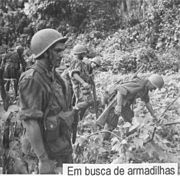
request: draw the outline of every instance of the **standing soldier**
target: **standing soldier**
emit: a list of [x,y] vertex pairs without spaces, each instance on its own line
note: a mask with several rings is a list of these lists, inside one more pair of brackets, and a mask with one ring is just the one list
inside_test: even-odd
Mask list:
[[42,174],[54,173],[56,169],[61,169],[63,163],[72,163],[72,154],[71,133],[71,129],[74,118],[75,110],[72,110],[71,103],[71,98],[68,92],[67,85],[64,81],[58,74],[54,69],[60,64],[62,57],[62,53],[65,48],[65,43],[67,39],[63,37],[59,32],[53,29],[47,28],[49,29],[43,29],[34,34],[31,40],[31,47],[32,51],[35,56],[36,61],[33,67],[23,73],[20,79],[19,86],[20,101],[21,113],[20,117],[26,130],[26,134],[30,141],[31,145],[39,160],[39,172]]
[[[158,74],[152,74],[148,79],[144,79],[136,78],[131,81],[124,83],[121,84],[117,89],[117,94],[115,98],[113,99],[114,103],[112,102],[111,101],[112,107],[108,106],[101,115],[96,122],[99,126],[103,127],[104,125],[104,129],[110,131],[114,130],[117,126],[118,120],[120,115],[123,117],[124,121],[131,123],[132,123],[132,118],[134,117],[134,113],[132,107],[133,104],[137,98],[141,98],[141,100],[145,102],[146,107],[154,119],[157,119],[150,103],[150,99],[148,93],[156,89],[160,89],[164,86],[164,81],[162,77]],[[104,140],[108,140],[110,136],[110,133],[105,133],[104,138]],[[109,115],[110,109],[114,109],[115,114],[113,115]]]
[[72,83],[74,93],[76,100],[75,107],[78,109],[86,108],[93,103],[93,98],[91,92],[91,81],[88,68],[86,63],[83,60],[87,53],[87,49],[85,46],[81,45],[77,45],[73,48],[73,52],[75,57],[71,64],[69,68],[69,72]]
[[[74,108],[79,111],[80,121],[83,117],[88,107],[94,104],[95,105],[96,99],[96,93],[94,81],[92,76],[92,72],[95,67],[98,66],[99,62],[93,61],[89,63],[83,60],[87,54],[87,49],[85,46],[81,45],[77,45],[73,48],[73,52],[75,57],[70,66],[68,69],[69,71],[69,76],[71,80],[72,86],[73,91],[75,100],[75,104]],[[77,115],[74,120],[73,127],[73,137],[72,142],[75,143],[76,137],[77,126],[78,124],[79,118]],[[97,108],[97,106],[93,107]],[[73,101],[74,103],[74,98]],[[97,110],[96,113],[97,115]]]
[[26,63],[23,57],[24,48],[22,46],[18,46],[17,48],[16,46],[16,51],[11,52],[7,53],[3,59],[1,65],[2,70],[3,68],[3,78],[6,79],[7,79],[6,86],[6,91],[9,91],[10,81],[10,79],[13,79],[14,81],[14,85],[15,97],[17,96],[18,90],[18,83],[21,72],[22,71],[20,70],[25,71]]

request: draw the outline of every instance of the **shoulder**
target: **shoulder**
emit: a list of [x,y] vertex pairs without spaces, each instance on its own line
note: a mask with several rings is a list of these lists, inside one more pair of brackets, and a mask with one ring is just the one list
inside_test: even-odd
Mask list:
[[132,80],[127,82],[120,85],[120,87],[125,88],[128,92],[132,93],[136,93],[143,90],[145,88],[147,81],[144,79],[139,78],[135,78]]
[[48,89],[49,88],[47,82],[42,78],[41,74],[40,74],[34,69],[32,68],[28,70],[27,71],[22,73],[20,78],[19,81],[19,90],[21,93],[24,92],[29,92],[33,93]]
[[133,81],[139,85],[140,87],[144,88],[148,81],[147,79],[143,77],[144,78],[140,78],[138,77],[133,80]]
[[27,81],[31,81],[31,80],[35,79],[35,73],[36,73],[35,69],[32,68],[22,73],[19,81],[20,84],[23,83]]

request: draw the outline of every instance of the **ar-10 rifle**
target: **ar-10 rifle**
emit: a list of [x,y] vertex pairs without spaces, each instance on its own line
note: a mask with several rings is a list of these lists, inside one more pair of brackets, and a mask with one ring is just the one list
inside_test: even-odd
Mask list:
[[94,106],[96,117],[97,120],[98,116],[98,106],[97,101],[96,88],[95,83],[92,76],[91,75],[90,80],[92,86],[93,96],[94,102]]
[[[105,124],[109,113],[111,109],[112,108],[116,106],[117,101],[116,94],[117,96],[117,91],[115,91],[111,97],[112,101],[111,100],[108,106],[107,106],[99,117],[96,121],[96,124],[101,127],[104,127]],[[130,79],[132,79],[136,78],[139,72],[142,71],[143,67],[142,65],[134,74]]]

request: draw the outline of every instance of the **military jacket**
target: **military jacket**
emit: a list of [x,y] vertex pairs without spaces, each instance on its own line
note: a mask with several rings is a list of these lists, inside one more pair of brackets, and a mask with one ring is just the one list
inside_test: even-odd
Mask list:
[[80,84],[78,81],[73,78],[73,74],[75,73],[79,74],[80,77],[86,82],[90,84],[91,84],[90,71],[91,67],[90,69],[90,65],[81,60],[77,59],[74,59],[71,64],[69,69],[69,73],[72,81],[73,87],[73,88],[77,88]]
[[[56,115],[61,112],[65,112],[71,109],[71,98],[68,93],[69,89],[68,90],[68,85],[55,71],[55,74],[47,70],[45,66],[42,63],[36,62],[33,69],[33,67],[22,74],[19,82],[19,86],[20,104],[21,110],[20,119],[25,120],[32,119],[40,121],[43,123],[43,119],[46,117],[52,117]],[[64,150],[60,150],[62,143],[63,139],[67,144],[67,141],[64,137],[61,141],[61,139],[55,140],[47,144],[53,149],[54,153],[50,153],[54,158],[59,151],[59,155],[63,155],[67,154],[72,151],[70,140],[68,138],[69,145]],[[68,135],[70,139],[70,133],[67,128],[62,130],[66,130]]]
[[149,91],[146,85],[147,85],[148,80],[146,79],[145,79],[136,78],[131,81],[121,84],[117,89],[118,89],[121,95],[123,95],[123,103],[124,107],[126,105],[130,105],[134,103],[137,97],[138,98],[142,98],[140,99],[146,103],[150,102],[149,101],[149,97],[148,92]]

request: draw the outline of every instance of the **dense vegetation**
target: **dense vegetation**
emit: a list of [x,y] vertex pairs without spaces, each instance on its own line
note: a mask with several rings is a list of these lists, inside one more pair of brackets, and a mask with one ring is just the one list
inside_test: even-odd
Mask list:
[[[105,65],[108,65],[116,73],[117,71],[128,72],[136,69],[138,61],[142,61],[149,64],[148,69],[153,70],[157,69],[163,71],[171,68],[177,71],[178,63],[175,67],[173,63],[177,63],[179,48],[178,46],[180,34],[179,30],[180,26],[179,18],[180,16],[180,2],[177,0],[103,0],[61,0],[41,1],[35,0],[31,2],[28,10],[30,17],[36,19],[35,22],[37,30],[49,26],[56,28],[65,35],[68,35],[71,39],[70,46],[72,46],[80,40],[87,44],[90,48],[95,50],[96,53],[102,56]],[[156,64],[161,65],[159,68]]]

